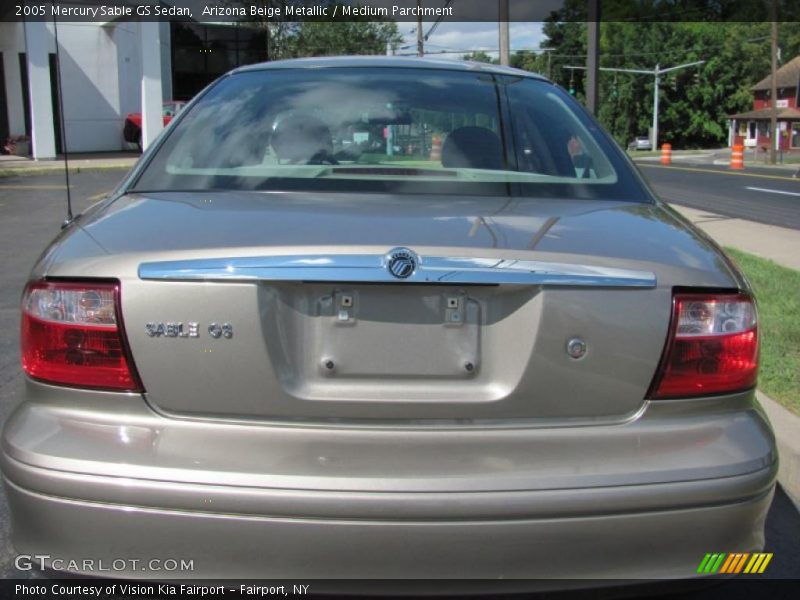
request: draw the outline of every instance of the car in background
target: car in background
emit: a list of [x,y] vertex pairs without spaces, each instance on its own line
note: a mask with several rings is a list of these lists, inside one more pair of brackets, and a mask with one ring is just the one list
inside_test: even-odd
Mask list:
[[566,91],[535,73],[486,64],[389,57],[343,57],[279,61],[240,68],[218,80],[188,106],[113,193],[68,224],[34,266],[22,300],[21,356],[26,376],[22,402],[5,424],[0,455],[17,552],[70,559],[87,575],[86,555],[122,565],[114,577],[165,577],[139,568],[156,559],[192,560],[192,572],[170,572],[170,578],[548,580],[545,585],[596,585],[599,579],[694,578],[707,552],[759,552],[776,481],[777,453],[771,427],[755,399],[759,338],[755,300],[746,279],[719,246],[655,196],[620,147]]
[[[135,113],[130,113],[126,116],[123,131],[123,137],[126,142],[136,144],[139,150],[142,151],[142,114],[139,112]],[[182,109],[187,103],[183,101],[170,101],[163,103],[162,108],[163,125],[166,126]]]
[[650,138],[646,136],[637,136],[628,146],[628,150],[643,151],[647,151],[652,150],[652,144]]

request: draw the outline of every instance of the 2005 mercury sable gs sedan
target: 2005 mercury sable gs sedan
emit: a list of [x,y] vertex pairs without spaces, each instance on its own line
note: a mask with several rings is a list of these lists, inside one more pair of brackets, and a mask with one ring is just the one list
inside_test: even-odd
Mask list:
[[[535,74],[487,65],[397,58],[334,58],[278,62],[241,68],[214,83],[180,113],[111,196],[75,219],[40,257],[23,296],[21,339],[26,395],[3,432],[3,469],[18,552],[64,558],[103,557],[127,562],[167,558],[193,560],[192,577],[522,578],[691,577],[705,553],[759,551],[776,475],[777,457],[771,428],[754,399],[758,357],[757,310],[746,280],[718,247],[655,197],[617,145],[567,93]],[[111,575],[147,576],[131,566]]]

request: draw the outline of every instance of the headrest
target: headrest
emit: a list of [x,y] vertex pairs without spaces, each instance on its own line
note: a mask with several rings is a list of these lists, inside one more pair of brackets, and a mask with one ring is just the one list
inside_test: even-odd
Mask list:
[[453,130],[447,137],[442,148],[442,165],[446,168],[472,168],[501,170],[506,168],[502,143],[498,135],[485,127],[467,126]]
[[306,163],[332,154],[333,149],[332,136],[329,128],[323,121],[316,117],[308,116],[292,115],[281,120],[274,125],[270,144],[279,159],[295,163]]

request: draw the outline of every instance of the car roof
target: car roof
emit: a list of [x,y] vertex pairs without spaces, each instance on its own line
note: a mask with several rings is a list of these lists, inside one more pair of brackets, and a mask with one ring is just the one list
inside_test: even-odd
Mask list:
[[328,68],[345,67],[402,68],[467,71],[519,76],[549,81],[544,76],[520,69],[486,63],[462,60],[388,56],[340,56],[336,57],[319,57],[303,58],[265,62],[244,66],[234,70],[233,73],[250,71],[280,69]]

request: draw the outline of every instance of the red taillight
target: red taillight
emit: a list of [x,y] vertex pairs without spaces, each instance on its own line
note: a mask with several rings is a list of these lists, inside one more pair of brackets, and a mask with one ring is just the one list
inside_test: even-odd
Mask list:
[[758,339],[756,310],[752,298],[745,294],[687,294],[675,294],[670,335],[660,369],[653,386],[652,398],[680,398],[729,393],[751,388],[756,385],[758,365]]
[[99,389],[142,392],[142,388],[126,346],[120,319],[118,283],[33,282],[26,288],[22,302],[21,350],[23,369],[30,377],[50,383]]

